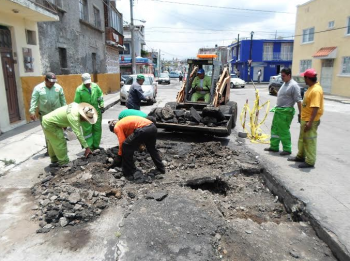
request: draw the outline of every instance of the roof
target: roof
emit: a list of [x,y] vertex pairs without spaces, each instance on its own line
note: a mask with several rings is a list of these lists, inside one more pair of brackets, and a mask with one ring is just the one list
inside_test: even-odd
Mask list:
[[327,57],[335,50],[336,50],[337,47],[323,47],[317,51],[313,56],[313,57],[318,58],[323,57]]

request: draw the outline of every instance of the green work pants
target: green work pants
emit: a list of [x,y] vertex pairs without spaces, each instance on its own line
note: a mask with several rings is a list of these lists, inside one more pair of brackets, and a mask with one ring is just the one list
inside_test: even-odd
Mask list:
[[51,161],[51,163],[55,163],[57,162],[61,165],[68,164],[69,160],[67,152],[67,142],[64,136],[64,133],[62,128],[50,125],[45,125],[45,123],[44,122],[43,127],[44,133],[46,138],[48,147],[48,151]]
[[191,100],[192,102],[196,102],[199,100],[197,99],[204,98],[204,101],[207,103],[211,102],[210,101],[210,93],[208,92],[206,93],[196,92],[192,94]]
[[98,110],[98,119],[96,123],[95,124],[91,124],[87,122],[83,122],[81,123],[84,137],[88,145],[91,150],[94,150],[99,148],[102,134],[102,115],[99,109]]
[[293,117],[295,113],[295,109],[292,107],[288,107],[284,108],[280,107],[276,107],[270,110],[274,112],[273,122],[272,123],[271,130],[270,149],[278,151],[279,149],[279,145],[281,141],[283,147],[283,151],[290,152],[292,148],[291,141],[290,127]]
[[305,127],[307,123],[306,121],[301,121],[300,131],[298,143],[298,152],[297,157],[301,159],[305,159],[305,162],[309,164],[310,165],[314,166],[316,161],[317,138],[317,130],[320,123],[320,121],[314,121],[310,130],[306,132],[304,132]]

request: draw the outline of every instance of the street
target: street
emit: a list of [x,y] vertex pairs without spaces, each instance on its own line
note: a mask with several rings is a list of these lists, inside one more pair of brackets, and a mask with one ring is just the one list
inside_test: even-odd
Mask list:
[[[187,133],[179,134],[159,131],[159,146],[172,147],[169,151],[161,149],[166,160],[176,162],[170,158],[171,153],[180,154],[189,144],[192,148],[188,155],[202,155],[213,146],[219,146],[216,153],[233,150],[233,161],[223,159],[209,167],[193,165],[195,169],[170,166],[164,177],[149,184],[142,184],[119,182],[123,197],[113,203],[91,222],[52,229],[47,234],[37,234],[39,220],[35,215],[38,211],[37,203],[45,193],[39,182],[45,177],[49,160],[43,156],[42,150],[0,177],[1,260],[189,260],[293,260],[288,258],[302,257],[306,260],[335,260],[325,243],[318,239],[310,224],[301,221],[293,213],[287,213],[277,197],[271,194],[264,179],[258,174],[263,169],[274,177],[282,187],[305,204],[305,214],[310,216],[342,242],[344,249],[349,248],[350,229],[347,221],[350,203],[346,185],[350,182],[346,170],[349,166],[346,156],[350,151],[342,133],[349,132],[349,125],[342,122],[349,120],[349,105],[325,100],[325,113],[319,130],[318,156],[315,168],[307,171],[301,170],[281,156],[263,151],[268,145],[252,143],[245,139],[237,138],[237,133],[241,128],[240,124],[228,138],[218,138]],[[158,85],[157,101],[153,106],[143,105],[141,109],[147,113],[156,106],[164,106],[166,102],[174,101],[181,84],[173,79],[171,85]],[[104,113],[102,147],[109,148],[118,145],[117,137],[109,131],[107,122],[115,118],[126,107],[116,104]],[[237,102],[240,111],[247,98],[251,106],[254,99],[254,88],[249,85],[242,89],[231,89],[231,99]],[[67,142],[71,160],[83,155],[77,140]],[[277,98],[268,94],[266,84],[257,86],[262,103],[269,99],[273,107]],[[296,153],[299,124],[294,119],[291,128],[294,154]],[[273,115],[270,112],[262,129],[268,134]],[[227,172],[236,174],[215,181],[210,178]],[[62,184],[69,184],[71,178],[63,176]],[[146,198],[157,198],[151,194],[164,195],[159,201]],[[241,174],[242,164],[246,170],[247,175]],[[202,178],[210,180],[206,183],[198,183]],[[284,202],[287,210],[291,206]],[[44,138],[38,130],[37,135]],[[31,189],[34,185],[39,190]],[[209,159],[204,158],[203,164]]]

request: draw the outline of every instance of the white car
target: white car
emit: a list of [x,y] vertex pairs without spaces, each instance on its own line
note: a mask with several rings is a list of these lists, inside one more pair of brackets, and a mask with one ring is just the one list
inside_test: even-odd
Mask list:
[[[148,97],[152,98],[147,103],[152,105],[155,101],[157,93],[156,92],[156,83],[154,82],[153,81],[151,76],[147,75],[145,75],[145,80],[142,86],[141,87],[143,91],[143,93],[146,98]],[[122,105],[126,103],[131,85],[134,83],[136,83],[136,79],[137,75],[130,75],[122,87],[120,93],[120,102]]]
[[170,78],[168,73],[160,73],[160,75],[157,81],[159,84],[164,83],[170,84]]
[[232,88],[239,87],[244,88],[246,83],[245,81],[239,78],[238,77],[236,74],[231,74],[230,84],[230,88]]

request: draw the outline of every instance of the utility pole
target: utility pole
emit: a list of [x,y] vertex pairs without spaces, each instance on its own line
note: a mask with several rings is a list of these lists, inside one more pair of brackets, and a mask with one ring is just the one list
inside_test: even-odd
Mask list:
[[132,74],[136,74],[136,65],[135,56],[134,33],[134,29],[133,12],[133,0],[130,0],[130,17],[131,21],[130,25],[131,33],[131,48],[132,54],[131,52],[132,66]]
[[252,54],[253,38],[254,33],[252,30],[251,34],[250,49],[249,61],[248,72],[248,82],[252,81],[251,80],[251,70]]
[[160,76],[161,70],[161,51],[159,48],[158,57],[158,78]]
[[238,69],[237,66],[237,62],[239,54],[239,50],[240,38],[239,40],[240,34],[238,34],[237,42],[236,55],[236,73]]

